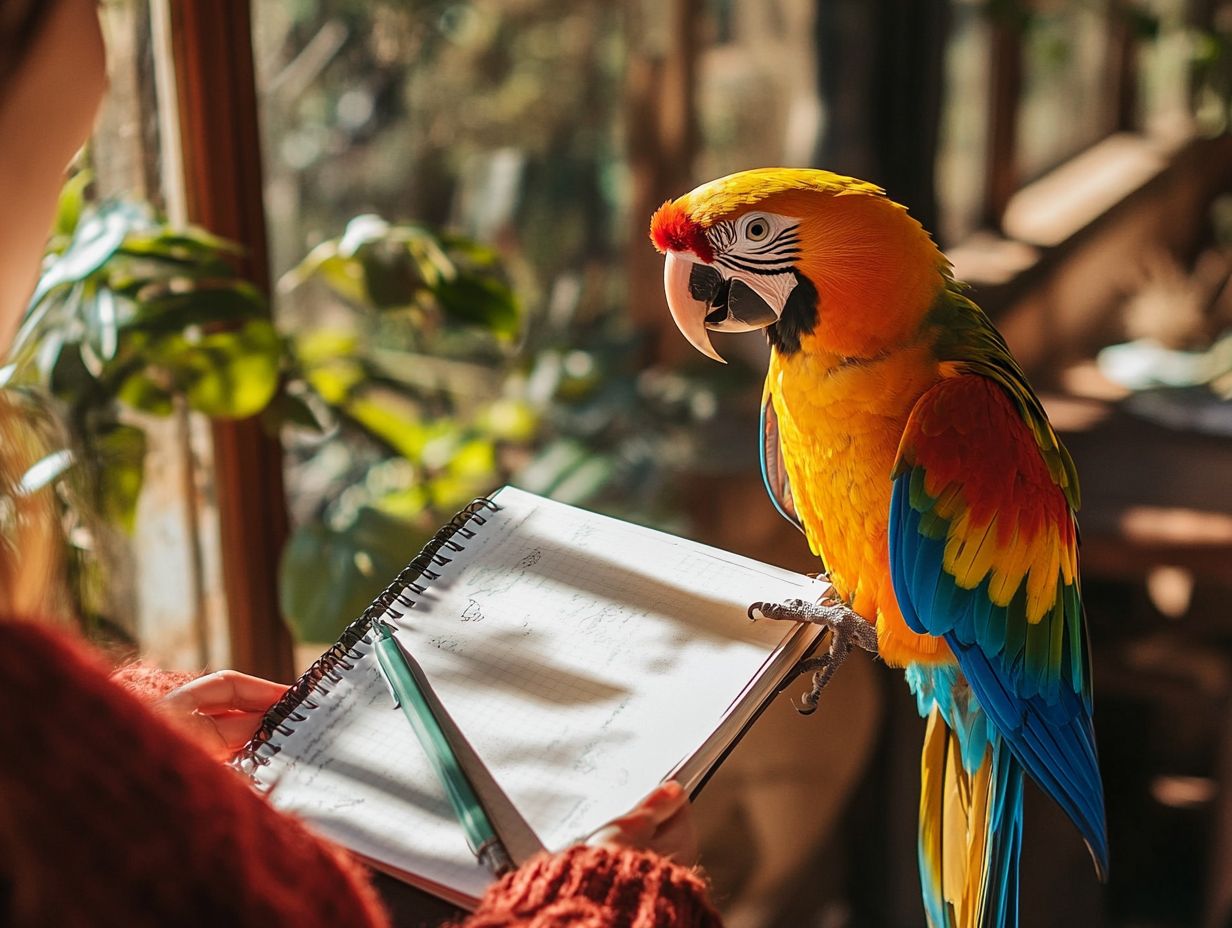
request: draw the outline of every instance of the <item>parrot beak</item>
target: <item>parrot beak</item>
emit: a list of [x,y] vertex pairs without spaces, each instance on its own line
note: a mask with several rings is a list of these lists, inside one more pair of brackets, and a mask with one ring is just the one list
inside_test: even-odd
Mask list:
[[711,345],[704,322],[711,310],[708,302],[694,297],[690,283],[693,270],[704,266],[674,251],[668,251],[665,256],[664,279],[665,294],[672,317],[681,332],[691,345],[704,355],[722,363],[726,363]]
[[710,343],[707,330],[740,332],[763,328],[777,321],[779,315],[759,294],[737,277],[726,281],[713,266],[676,251],[667,251],[665,258],[664,284],[667,301],[673,318],[682,334],[699,352],[721,363],[726,363]]

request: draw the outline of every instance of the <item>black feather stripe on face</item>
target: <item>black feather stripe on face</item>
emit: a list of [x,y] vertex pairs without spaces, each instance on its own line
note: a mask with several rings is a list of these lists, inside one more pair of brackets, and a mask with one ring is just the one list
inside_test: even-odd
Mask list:
[[800,337],[812,331],[818,320],[818,292],[809,279],[795,269],[797,283],[790,294],[778,321],[766,329],[768,341],[780,355],[791,355],[800,350]]

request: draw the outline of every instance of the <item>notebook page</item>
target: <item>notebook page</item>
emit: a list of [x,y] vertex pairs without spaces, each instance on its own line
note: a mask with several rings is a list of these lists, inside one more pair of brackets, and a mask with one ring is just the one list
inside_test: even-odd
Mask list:
[[794,627],[772,622],[749,622],[745,610],[752,600],[818,596],[822,586],[794,573],[507,488],[495,497],[501,509],[456,558],[400,624],[400,640],[418,658],[444,705],[516,806],[549,848],[562,847],[626,810],[707,739],[737,696]]
[[[507,488],[495,497],[499,508],[464,546],[397,625],[400,642],[419,660],[437,695],[517,808],[549,848],[562,848],[630,807],[705,741],[754,677],[796,627],[748,620],[744,610],[755,599],[817,598],[824,586],[791,572]],[[410,729],[393,706],[369,652],[289,737],[262,776],[278,782],[273,798],[364,855],[476,894],[484,883]]]
[[[371,648],[355,661],[353,669],[314,700],[317,706],[280,741],[280,751],[254,773],[273,805],[306,821],[314,829],[356,853],[406,877],[460,904],[473,904],[491,880],[472,855],[450,805],[417,739],[394,704]],[[454,893],[440,892],[441,887],[452,889]]]

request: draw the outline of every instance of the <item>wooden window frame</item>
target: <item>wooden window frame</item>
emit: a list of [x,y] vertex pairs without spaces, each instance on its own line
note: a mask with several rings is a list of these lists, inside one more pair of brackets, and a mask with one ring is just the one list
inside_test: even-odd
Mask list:
[[[1002,18],[991,24],[989,49],[991,90],[988,103],[989,108],[985,168],[983,227],[1000,232],[1005,212],[1011,200],[1027,183],[1018,166],[1018,127],[1024,81],[1025,31],[1020,21]],[[1138,52],[1136,39],[1126,16],[1126,0],[1109,0],[1106,22],[1108,45],[1106,65],[1105,130],[1098,140],[1070,154],[1060,164],[1068,162],[1115,133],[1138,131],[1137,112]]]
[[[242,275],[268,295],[270,287],[257,96],[252,48],[251,10],[249,0],[161,0],[167,4],[186,214],[188,220],[241,245],[243,252],[236,262]],[[274,680],[291,680],[294,669],[290,634],[281,616],[278,591],[278,562],[289,532],[283,477],[282,446],[267,435],[256,419],[217,423],[212,426],[214,477],[230,643],[230,666]]]

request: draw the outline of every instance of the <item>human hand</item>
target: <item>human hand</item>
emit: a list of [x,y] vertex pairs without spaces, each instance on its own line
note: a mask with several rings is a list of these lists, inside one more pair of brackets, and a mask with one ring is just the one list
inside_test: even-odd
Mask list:
[[153,709],[218,760],[226,760],[246,743],[258,726],[265,712],[287,690],[284,685],[230,670],[223,670],[203,676],[168,693],[153,704]]
[[689,798],[679,783],[669,781],[662,784],[644,798],[629,812],[613,820],[590,836],[588,844],[605,844],[651,850],[686,866],[696,865],[698,857],[698,841]]

